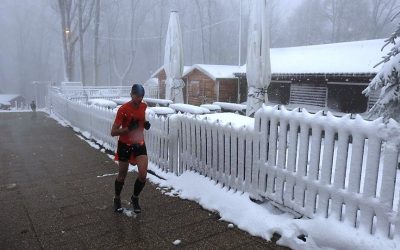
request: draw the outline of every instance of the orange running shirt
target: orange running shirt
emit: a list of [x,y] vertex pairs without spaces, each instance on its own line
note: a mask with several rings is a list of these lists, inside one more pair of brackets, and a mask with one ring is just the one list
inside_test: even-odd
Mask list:
[[128,127],[128,126],[133,119],[138,121],[139,127],[127,134],[121,135],[119,137],[119,141],[126,144],[130,145],[136,143],[142,144],[144,141],[144,131],[145,113],[147,106],[147,104],[143,102],[140,103],[138,108],[134,108],[131,101],[124,104],[118,109],[116,117],[114,123],[118,126],[122,126],[122,128]]

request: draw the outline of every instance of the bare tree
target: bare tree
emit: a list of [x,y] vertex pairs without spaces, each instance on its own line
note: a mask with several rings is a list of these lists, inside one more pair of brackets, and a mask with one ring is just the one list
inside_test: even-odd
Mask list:
[[400,5],[398,0],[370,0],[371,8],[371,24],[369,29],[371,38],[377,38],[384,34],[382,33],[391,21],[391,18],[400,10]]
[[163,45],[163,40],[164,24],[163,19],[164,21],[164,7],[165,9],[164,1],[160,0],[160,7],[159,9],[160,13],[159,30],[159,34],[158,49],[159,53],[158,58],[158,65],[162,65]]
[[[280,33],[286,37],[282,38],[287,41],[285,45],[293,46],[298,45],[308,45],[321,43],[321,37],[323,37],[325,26],[326,28],[326,18],[324,22],[323,9],[319,0],[308,0],[302,2],[295,10],[292,15],[288,19],[286,26]],[[271,26],[275,23],[271,22]]]
[[199,17],[201,29],[201,43],[202,59],[202,63],[206,63],[205,60],[205,54],[204,37],[204,24],[202,12],[201,6],[199,2],[199,0],[195,0],[195,3],[197,7],[197,10]]
[[134,37],[135,39],[134,31],[135,11],[139,2],[140,1],[135,1],[131,0],[130,11],[129,33],[129,45],[128,62],[123,70],[119,70],[117,63],[116,54],[116,49],[114,45],[111,46],[111,58],[113,66],[114,72],[118,78],[119,80],[120,85],[123,85],[123,81],[129,72],[132,68],[135,56],[135,46],[134,41],[135,43]]
[[108,84],[112,84],[113,78],[113,68],[112,64],[113,52],[113,44],[111,38],[114,34],[117,26],[118,20],[119,19],[114,17],[120,17],[119,8],[119,1],[115,4],[111,5],[110,4],[109,2],[105,2],[104,10],[105,9],[109,10],[106,13],[105,29],[107,37],[109,37],[106,41],[107,55],[106,59],[107,73],[107,80]]
[[89,25],[91,20],[92,13],[94,2],[93,0],[91,2],[79,0],[78,2],[74,1],[66,0],[58,0],[59,13],[61,21],[62,40],[63,46],[63,51],[65,71],[65,80],[70,81],[75,79],[74,71],[75,61],[75,46],[78,39],[80,43],[80,50],[81,58],[80,56],[81,66],[81,76],[84,81],[84,65],[82,62],[84,61],[83,56],[83,36]]
[[[208,48],[207,59],[207,63],[209,63],[211,62],[212,48],[212,33],[213,33],[211,28],[209,29],[208,30]],[[207,19],[209,24],[212,24],[213,22],[212,13],[213,5],[212,7],[212,2],[211,0],[207,0],[207,7],[206,5],[207,11]]]
[[[84,51],[84,34],[90,23],[92,19],[93,8],[94,6],[94,1],[89,2],[83,0],[79,0],[78,5],[78,21],[79,37],[80,59],[80,69],[81,81],[84,86],[86,83],[85,70]],[[86,14],[86,20],[84,14],[85,13],[85,9],[89,9],[88,10]],[[89,6],[86,5],[89,3]]]
[[330,22],[331,30],[331,35],[330,42],[339,42],[357,40],[369,39],[368,32],[369,27],[365,24],[369,22],[369,9],[367,0],[350,1],[342,0],[327,0],[324,2],[325,12],[326,16]]
[[101,0],[95,0],[95,4],[94,31],[94,38],[93,57],[93,81],[95,85],[97,84],[99,79],[98,80],[99,63],[98,58],[99,32],[100,20],[100,16]]
[[330,41],[333,42],[337,42],[340,40],[339,35],[342,28],[343,22],[342,23],[344,10],[346,6],[346,1],[344,0],[326,0],[325,3],[325,13],[329,20],[331,24],[331,36]]

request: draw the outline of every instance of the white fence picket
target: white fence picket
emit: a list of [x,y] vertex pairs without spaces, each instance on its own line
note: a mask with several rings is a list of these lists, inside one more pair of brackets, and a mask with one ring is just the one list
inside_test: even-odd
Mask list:
[[237,160],[238,152],[238,134],[236,130],[232,129],[231,140],[231,144],[230,163],[230,171],[229,182],[229,186],[237,190],[238,188],[238,184],[237,186],[238,180],[238,158]]
[[384,160],[383,165],[381,185],[379,197],[380,204],[384,204],[376,210],[377,224],[376,232],[383,236],[390,236],[390,230],[391,224],[387,214],[392,212],[393,205],[394,193],[395,189],[396,175],[397,164],[396,163],[399,156],[399,151],[398,147],[390,142],[386,142],[383,153],[384,155]]
[[231,128],[229,124],[225,126],[224,133],[224,161],[223,170],[222,181],[225,186],[229,186],[229,179],[231,163],[230,159],[231,151],[231,141],[230,143],[231,135]]
[[[365,136],[359,132],[355,132],[357,133],[353,133],[352,140],[352,154],[350,166],[348,185],[348,190],[351,192],[356,194],[360,193],[361,178],[363,161],[363,155],[365,143]],[[358,204],[357,200],[350,198],[345,198],[346,209],[345,218],[345,222],[349,225],[353,227],[357,227],[357,218]]]
[[207,175],[206,168],[207,170],[207,139],[206,126],[207,122],[205,120],[201,120],[200,125],[200,138],[201,148],[200,146],[201,154],[200,161],[201,171],[202,175]]
[[252,189],[252,171],[251,166],[253,165],[252,150],[253,143],[252,142],[253,136],[248,129],[245,129],[245,138],[244,136],[245,142],[245,147],[244,158],[245,156],[244,167],[245,177],[244,184],[245,182],[244,191],[250,192],[254,191]]
[[276,166],[277,143],[278,135],[278,121],[276,117],[274,117],[276,116],[272,117],[270,121],[269,132],[268,152],[267,167],[267,176],[266,191],[269,196],[273,197],[275,192],[274,188],[275,184],[276,171],[274,171],[274,166]]
[[244,190],[245,180],[245,135],[246,130],[243,126],[239,129],[238,138],[238,152],[237,157],[238,167],[238,172],[237,189],[240,190]]
[[[374,199],[376,195],[376,190],[378,177],[379,165],[379,157],[381,150],[381,139],[374,136],[370,136],[368,140],[368,148],[367,163],[366,168],[365,181],[363,193],[363,198],[366,200]],[[372,233],[373,227],[373,222],[375,214],[374,208],[367,203],[361,203],[360,206],[360,213],[361,217],[360,222],[360,228],[364,231],[368,233]]]
[[[278,135],[278,142],[277,159],[277,163],[276,165],[279,170],[285,170],[286,166],[287,148],[287,142],[288,124],[288,120],[284,118],[280,120]],[[275,184],[274,193],[275,191],[275,198],[274,200],[280,204],[284,203],[283,202],[283,199],[285,179],[284,171],[277,171],[276,173]]]
[[205,120],[205,126],[204,124],[206,135],[207,140],[206,157],[206,163],[205,161],[206,167],[206,175],[207,177],[211,177],[212,175],[212,162],[214,149],[214,145],[213,140],[214,142],[212,135],[212,126],[208,125],[206,125],[207,123]]
[[[326,186],[331,184],[332,174],[333,160],[334,156],[335,136],[335,132],[333,128],[329,127],[325,130],[324,146],[322,162],[321,171],[321,177],[320,184]],[[317,212],[319,214],[326,218],[330,216],[330,193],[326,190],[322,189],[319,193]]]
[[217,128],[218,136],[218,159],[217,172],[217,176],[216,178],[218,182],[224,184],[223,180],[224,168],[225,167],[224,160],[225,149],[224,130],[222,126],[220,126]]
[[310,128],[308,124],[302,123],[300,127],[300,136],[298,154],[298,158],[296,176],[294,196],[294,203],[295,201],[294,209],[298,212],[304,214],[304,201],[305,197],[306,185],[303,179],[306,177],[307,171],[308,154],[309,148],[309,130]]
[[[336,158],[335,174],[334,177],[333,185],[337,190],[341,190],[345,188],[345,182],[347,162],[348,155],[349,135],[347,131],[341,128],[338,132],[338,148]],[[342,218],[343,211],[342,210],[344,199],[343,201],[343,196],[336,192],[331,193],[332,201],[332,216],[340,221]]]
[[284,204],[290,208],[294,209],[294,192],[295,178],[294,174],[296,170],[297,155],[298,143],[298,136],[299,124],[296,119],[290,119],[289,126],[288,148],[287,167],[288,174],[286,177],[286,185],[284,195]]
[[217,181],[218,168],[219,160],[218,162],[218,157],[220,154],[219,149],[218,130],[218,124],[213,124],[212,127],[212,140],[213,144],[212,149],[213,147],[213,152],[211,156],[212,158],[212,163],[211,161],[212,166],[211,177],[212,179]]
[[[308,183],[314,183],[318,180],[319,172],[320,159],[321,147],[321,143],[322,139],[321,138],[322,130],[318,123],[313,122],[312,126],[311,145],[310,159],[310,163],[309,168],[307,172],[307,179]],[[316,202],[318,190],[315,185],[307,185],[306,193],[305,206],[305,212],[307,216],[312,217],[315,212],[316,208]],[[320,115],[321,114],[317,114],[317,120]]]

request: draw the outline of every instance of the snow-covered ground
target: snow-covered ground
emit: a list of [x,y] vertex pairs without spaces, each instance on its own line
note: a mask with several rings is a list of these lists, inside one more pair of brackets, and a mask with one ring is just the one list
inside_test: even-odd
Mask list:
[[[328,219],[317,217],[313,219],[295,219],[293,215],[281,211],[277,209],[268,202],[260,204],[252,202],[249,198],[249,194],[235,191],[213,181],[208,178],[191,171],[185,172],[179,176],[169,173],[164,172],[154,164],[150,163],[148,168],[166,180],[163,180],[153,175],[148,175],[149,180],[159,186],[165,195],[175,196],[197,202],[206,209],[219,213],[222,220],[232,223],[237,227],[248,232],[253,235],[270,240],[275,231],[282,236],[277,243],[295,249],[395,249],[400,249],[400,243],[398,239],[391,240],[377,235],[371,235],[350,227],[334,219]],[[65,127],[66,123],[53,115],[49,115],[61,124]],[[86,141],[92,146],[99,149],[99,146],[92,142]],[[136,166],[130,166],[130,171],[137,171]],[[104,173],[104,176],[113,175],[117,173]],[[306,238],[306,241],[299,238]]]

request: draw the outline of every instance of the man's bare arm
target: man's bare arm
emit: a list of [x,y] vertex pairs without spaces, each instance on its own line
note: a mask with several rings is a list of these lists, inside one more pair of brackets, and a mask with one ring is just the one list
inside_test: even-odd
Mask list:
[[122,128],[118,125],[114,123],[111,130],[111,136],[118,136],[126,134],[130,132],[128,128]]

